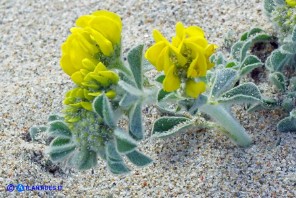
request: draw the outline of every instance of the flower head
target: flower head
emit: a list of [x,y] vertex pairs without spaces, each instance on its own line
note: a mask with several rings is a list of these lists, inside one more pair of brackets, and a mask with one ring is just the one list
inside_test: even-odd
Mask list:
[[292,6],[290,7],[295,7],[296,5],[296,0],[286,0],[287,5]]
[[185,94],[190,97],[196,98],[201,92],[205,91],[205,83],[199,82],[197,78],[205,76],[207,71],[212,68],[214,64],[209,61],[209,57],[213,54],[217,46],[213,44],[209,44],[205,37],[204,32],[199,26],[192,26],[185,28],[181,22],[176,23],[176,36],[172,38],[171,44],[158,30],[154,30],[153,36],[156,43],[146,51],[145,56],[148,61],[155,66],[158,71],[164,71],[165,77],[163,84],[163,89],[169,92],[174,91],[180,88],[182,82],[185,82]]
[[96,96],[101,95],[99,94],[105,93],[107,97],[112,98],[116,97],[116,93],[114,89],[113,90],[113,85],[116,85],[119,79],[118,74],[114,72],[107,69],[104,64],[100,62],[94,67],[94,71],[90,72],[83,70],[76,72],[71,77],[74,82],[79,86],[67,92],[66,97],[64,101],[64,104],[74,107],[79,108],[83,108],[87,110],[92,111],[92,102]]
[[114,52],[116,47],[120,47],[122,25],[120,17],[114,13],[105,10],[101,10],[92,13],[91,15],[85,15],[78,18],[76,22],[76,27],[71,28],[71,34],[63,44],[61,48],[62,50],[61,66],[65,73],[71,76],[74,73],[82,69],[90,69],[83,62],[86,60],[91,63],[95,65],[101,61],[99,58],[100,54],[104,56],[111,56]]

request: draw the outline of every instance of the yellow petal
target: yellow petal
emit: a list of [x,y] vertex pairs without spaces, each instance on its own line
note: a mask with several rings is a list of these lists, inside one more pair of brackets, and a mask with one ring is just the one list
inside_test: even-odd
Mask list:
[[286,2],[289,6],[294,7],[296,6],[296,0],[286,0]]
[[101,62],[99,62],[96,66],[94,72],[96,73],[100,71],[107,71],[107,69],[105,65]]
[[185,31],[183,30],[185,30],[184,25],[180,22],[179,21],[176,25],[176,36],[182,39],[184,36]]
[[186,39],[186,43],[187,42],[193,43],[203,48],[206,48],[208,44],[208,41],[203,37],[193,36],[195,37],[190,37]]
[[122,28],[122,24],[120,16],[112,12],[105,10],[98,10],[100,11],[96,11],[92,13],[92,15],[97,16],[104,16],[110,18],[112,20],[117,24],[120,29],[120,32]]
[[187,80],[185,88],[185,92],[187,96],[194,98],[197,98],[200,94],[206,90],[206,84],[204,82],[200,81],[201,82],[196,82],[193,80]]
[[117,93],[113,90],[110,90],[107,92],[106,93],[105,95],[109,98],[111,99],[115,98],[116,94]]
[[175,75],[175,66],[171,66],[167,74],[164,79],[163,84],[163,89],[168,92],[171,92],[176,90],[180,87],[181,81],[179,77]]
[[145,54],[145,58],[153,65],[155,66],[157,62],[158,58],[160,54],[164,48],[165,46],[166,48],[166,43],[163,41],[161,41],[153,45],[149,48],[147,50]]
[[88,26],[88,25],[90,21],[94,16],[88,15],[82,15],[84,16],[80,16],[76,21],[76,26],[80,27],[84,27]]
[[92,111],[92,104],[89,102],[81,102],[81,106],[85,109],[91,111]]
[[194,37],[196,36],[200,37],[204,37],[204,31],[202,30],[203,29],[197,26],[191,26],[185,29],[186,34],[190,37]]
[[82,62],[83,68],[84,68],[90,71],[94,71],[94,70],[96,66],[95,60],[91,60],[91,59],[86,58],[82,60]]
[[84,98],[85,98],[90,101],[94,99],[94,96],[89,95],[90,92],[86,89],[84,89]]
[[101,95],[102,92],[99,91],[99,92],[88,93],[89,96],[96,96],[94,97]]
[[217,46],[213,44],[209,44],[209,46],[208,44],[205,50],[205,55],[209,57],[214,53],[217,48]]
[[73,73],[71,76],[72,81],[78,85],[82,85],[81,84],[83,81],[84,77],[80,71],[76,71],[78,72]]
[[158,30],[154,29],[153,32],[153,37],[156,43],[162,41],[168,41],[166,39]]
[[92,37],[96,42],[99,46],[101,50],[104,55],[109,56],[113,53],[114,50],[111,42],[99,32],[93,29],[86,27],[88,28],[84,28],[91,34]]
[[120,43],[121,33],[121,27],[113,20],[107,17],[103,16],[94,16],[90,21],[89,26],[99,32],[106,38],[112,42],[114,44],[116,44]]
[[186,47],[187,48],[191,50],[191,57],[194,58],[200,55],[201,54],[205,54],[205,49],[195,43],[191,42],[187,40],[183,42],[185,43],[184,44]]
[[177,48],[179,48],[177,49],[181,48],[182,42],[184,40],[185,36],[185,32],[184,29],[185,31],[184,25],[180,22],[179,21],[176,25],[176,36],[172,38],[172,45]]
[[193,78],[198,76],[198,68],[196,68],[198,57],[196,57],[191,63],[187,71],[187,77],[189,78]]
[[185,57],[181,54],[181,50],[176,48],[177,47],[175,47],[171,45],[170,46],[170,51],[176,56],[178,63],[180,66],[184,66],[187,62],[187,58]]
[[159,71],[165,70],[164,69],[166,66],[170,64],[169,56],[169,52],[168,47],[167,47],[163,48],[163,49],[160,54],[155,65],[156,69]]
[[71,75],[75,72],[77,71],[72,65],[72,63],[70,59],[70,56],[68,55],[62,55],[60,62],[61,67],[66,74]]

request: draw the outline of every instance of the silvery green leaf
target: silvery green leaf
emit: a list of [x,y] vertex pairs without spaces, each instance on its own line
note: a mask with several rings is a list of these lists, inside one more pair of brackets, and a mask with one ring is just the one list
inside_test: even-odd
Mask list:
[[125,162],[119,161],[121,162],[116,162],[107,160],[108,169],[109,169],[111,173],[116,174],[125,174],[130,172],[130,169],[123,163]]
[[68,144],[64,146],[59,146],[49,147],[48,153],[50,157],[51,160],[55,162],[59,162],[64,160],[65,158],[69,157],[70,154],[75,150],[76,146],[73,144]]
[[54,136],[71,137],[72,135],[71,130],[70,130],[65,122],[58,120],[56,121],[51,122],[49,127],[48,129],[49,135]]
[[160,101],[170,94],[171,94],[171,95],[175,93],[171,92],[167,92],[162,89],[160,90],[159,91],[157,95],[157,100]]
[[296,25],[295,25],[292,32],[292,38],[291,36],[292,41],[296,42]]
[[292,77],[291,77],[289,81],[290,81],[291,90],[296,91],[296,76]]
[[120,99],[119,105],[124,108],[128,108],[138,100],[140,98],[137,96],[131,95],[130,93],[126,93],[121,100]]
[[226,92],[219,98],[218,102],[220,103],[237,104],[244,103],[248,104],[253,103],[259,103],[261,100],[261,94],[257,86],[253,83],[244,83]]
[[253,43],[253,41],[251,40],[247,40],[242,46],[240,52],[241,50],[240,55],[240,59],[238,60],[242,61],[244,60],[247,54],[247,52],[250,48]]
[[247,31],[245,32],[244,32],[240,38],[240,41],[246,41],[248,38],[248,33],[250,32]]
[[159,118],[155,122],[152,131],[152,137],[162,138],[174,135],[177,133],[184,132],[186,131],[194,125],[192,124],[194,123],[190,122],[190,119],[183,117],[165,117],[167,116]]
[[139,45],[131,50],[128,54],[128,55],[127,59],[134,77],[136,83],[138,88],[142,90],[143,86],[143,82],[142,75],[143,74],[142,67],[142,61],[143,49],[143,45]]
[[129,113],[129,133],[135,140],[139,140],[143,139],[144,135],[143,134],[142,114],[141,103],[136,103],[132,108]]
[[270,80],[279,90],[284,91],[286,89],[285,86],[285,76],[280,72],[273,72],[275,73],[270,73],[269,78]]
[[118,128],[114,130],[114,133],[116,141],[116,145],[118,152],[123,153],[128,153],[133,151],[137,146],[137,144],[135,140],[131,137],[124,131]]
[[248,32],[247,38],[248,37],[249,38],[254,35],[259,34],[257,33],[263,32],[263,30],[257,27],[253,28]]
[[286,55],[282,53],[278,50],[276,50],[272,52],[270,60],[271,62],[271,64],[273,71],[280,71],[286,62]]
[[278,131],[283,132],[296,132],[296,110],[293,110],[290,114],[290,116],[283,119],[278,123],[277,127]]
[[135,165],[141,167],[145,166],[151,163],[152,161],[153,160],[140,152],[136,150],[135,150],[131,152],[127,154],[126,153],[127,158]]
[[165,77],[165,75],[163,74],[159,74],[161,75],[156,76],[155,81],[160,82],[158,83],[163,83],[163,81]]
[[261,103],[256,103],[251,105],[247,110],[248,113],[264,109],[272,109],[276,107],[277,105],[278,107],[278,102],[276,100],[268,98],[267,100],[267,98],[263,98],[261,101]]
[[258,34],[253,37],[252,40],[253,43],[259,42],[270,41],[272,38],[273,37],[267,34],[261,33],[263,34]]
[[243,41],[239,41],[237,42],[232,46],[231,50],[231,54],[235,60],[236,59],[238,61],[240,60],[241,54],[241,50],[242,46],[246,43]]
[[253,70],[254,69],[258,67],[262,66],[262,63],[259,58],[253,55],[248,55],[250,56],[247,56],[241,64],[240,67],[240,76],[246,75],[247,74]]
[[235,61],[230,61],[232,62],[228,62],[225,66],[225,68],[231,68],[235,69],[237,65],[237,62]]
[[217,52],[216,54],[211,57],[211,62],[215,63],[215,65],[225,64],[225,62],[226,62],[224,57],[222,53],[221,52]]
[[208,99],[207,96],[201,94],[197,99],[195,99],[192,105],[188,111],[189,113],[193,115],[197,113],[195,112],[197,112],[199,107],[207,103]]
[[120,80],[118,83],[119,86],[124,90],[132,95],[138,96],[142,96],[143,95],[142,91],[128,83],[127,83],[124,81]]
[[67,137],[57,137],[53,140],[52,141],[50,145],[51,147],[62,146],[69,145],[67,144],[71,143],[71,140]]
[[135,82],[133,81],[132,77],[123,72],[119,72],[119,76],[121,81],[123,81],[128,84],[134,87],[136,87],[137,86]]
[[88,150],[88,149],[85,148],[78,150],[75,152],[74,152],[72,156],[69,158],[68,163],[70,165],[77,168],[79,170],[87,170],[97,165],[97,156],[96,152]]
[[103,119],[105,124],[109,126],[111,128],[115,128],[116,126],[115,120],[114,118],[114,114],[110,103],[109,100],[105,94],[100,94],[102,95],[97,96],[93,102],[93,108],[97,114],[98,113]]
[[48,121],[49,122],[50,122],[54,121],[59,120],[63,121],[64,119],[61,115],[53,114],[49,116]]
[[283,100],[282,105],[281,105],[285,111],[289,112],[292,111],[295,106],[296,98],[296,97],[285,97]]
[[215,78],[214,82],[212,86],[211,95],[215,97],[218,97],[223,93],[227,91],[233,87],[236,82],[238,78],[238,73],[236,70],[228,68],[225,69],[217,70],[215,74]]
[[32,140],[35,141],[36,137],[40,132],[44,132],[48,129],[47,126],[34,126],[30,128],[29,133]]
[[293,55],[296,54],[296,43],[295,43],[289,42],[291,43],[286,43],[282,45],[279,49],[281,52],[281,53],[285,54],[289,54]]
[[106,157],[108,161],[112,161],[117,162],[123,161],[121,155],[119,154],[113,141],[110,141],[106,143]]
[[273,66],[271,63],[271,55],[268,57],[267,58],[265,62],[265,67],[270,71],[274,71]]
[[275,8],[275,4],[273,0],[264,0],[264,8],[268,15],[271,15],[272,12]]

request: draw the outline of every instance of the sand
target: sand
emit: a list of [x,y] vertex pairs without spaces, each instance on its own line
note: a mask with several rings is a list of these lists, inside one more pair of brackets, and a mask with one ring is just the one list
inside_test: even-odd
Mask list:
[[[60,49],[77,17],[99,9],[106,9],[117,13],[122,17],[123,25],[122,39],[124,56],[131,47],[143,43],[149,46],[152,42],[151,32],[155,28],[159,29],[168,37],[173,36],[175,23],[180,20],[186,25],[199,25],[205,30],[208,40],[223,47],[224,36],[231,30],[234,38],[255,26],[263,28],[272,33],[273,29],[264,14],[261,0],[227,0],[223,1],[213,0],[169,0],[165,1],[143,0],[67,1],[55,0],[51,1],[47,0],[42,1],[0,0],[0,9],[0,138],[0,197],[141,197],[296,197],[296,135],[292,133],[280,133],[276,131],[276,123],[282,116],[280,110],[264,111],[247,114],[243,108],[236,108],[236,115],[254,140],[254,144],[250,148],[242,149],[235,146],[216,130],[194,131],[164,140],[150,140],[149,135],[151,124],[157,115],[155,107],[148,107],[145,111],[146,136],[139,149],[154,159],[153,164],[142,169],[137,168],[128,175],[114,176],[107,171],[105,163],[99,161],[98,166],[91,170],[80,172],[60,168],[50,162],[44,152],[47,142],[45,137],[41,136],[33,143],[28,136],[28,130],[31,126],[45,124],[49,114],[61,111],[64,93],[73,85],[68,76],[63,73],[59,65]],[[63,185],[63,191],[6,192],[6,185],[19,183],[26,185]]]

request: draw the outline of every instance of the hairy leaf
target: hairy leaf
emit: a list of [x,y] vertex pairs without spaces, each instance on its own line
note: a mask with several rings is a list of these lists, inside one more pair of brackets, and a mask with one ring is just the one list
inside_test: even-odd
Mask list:
[[116,140],[117,150],[121,153],[128,153],[133,151],[137,146],[137,144],[133,138],[129,136],[126,132],[118,128],[114,130],[114,134],[116,138]]
[[228,68],[226,69],[217,70],[216,73],[214,82],[212,86],[211,95],[215,97],[218,97],[223,93],[227,91],[232,88],[237,80],[238,76],[237,71],[233,69]]
[[142,61],[143,49],[143,45],[140,45],[134,48],[128,53],[128,57],[127,58],[136,83],[138,88],[141,89],[143,88],[143,84],[142,73],[143,73],[142,68]]
[[261,94],[259,90],[255,84],[253,83],[244,83],[246,84],[242,84],[228,91],[221,96],[218,101],[222,103],[236,104],[245,103],[249,104],[252,103],[257,103],[261,101]]
[[126,155],[129,160],[134,164],[137,166],[141,166],[139,167],[145,166],[151,163],[152,161],[152,159],[151,159],[145,155],[140,152],[136,150],[135,150],[131,152]]
[[71,137],[72,135],[71,131],[68,127],[65,122],[58,120],[56,121],[51,122],[49,127],[48,131],[51,136],[56,136]]

